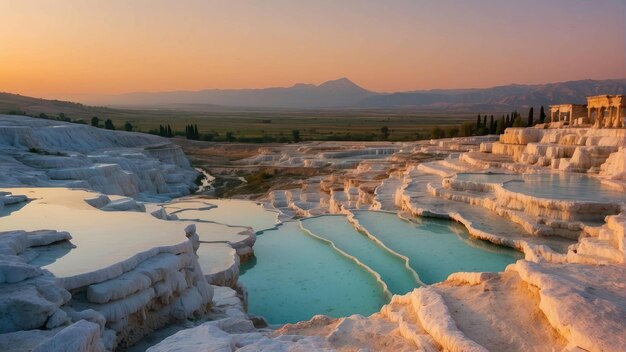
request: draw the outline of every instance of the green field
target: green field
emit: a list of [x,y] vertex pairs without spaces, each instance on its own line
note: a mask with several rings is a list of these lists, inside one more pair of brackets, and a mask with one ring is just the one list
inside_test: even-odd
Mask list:
[[82,120],[88,124],[93,116],[99,117],[101,126],[106,119],[111,119],[118,130],[122,128],[127,121],[133,125],[133,130],[143,132],[158,131],[160,125],[170,125],[173,132],[184,134],[186,124],[196,124],[201,138],[211,138],[222,141],[228,131],[238,140],[257,139],[264,137],[292,140],[292,130],[299,130],[302,140],[373,139],[381,139],[381,127],[387,126],[389,133],[389,140],[412,140],[429,138],[430,130],[437,125],[441,127],[459,125],[465,121],[475,121],[475,113],[439,112],[424,112],[404,110],[296,110],[233,109],[221,107],[194,107],[175,110],[139,109],[95,107],[60,101],[45,100],[9,94],[0,94],[0,113],[20,112],[34,117],[44,113],[50,118],[58,118],[62,112],[65,118],[73,121]]
[[162,111],[145,113],[143,110],[132,117],[112,116],[114,123],[120,126],[129,121],[141,131],[146,131],[157,128],[161,124],[169,124],[174,131],[184,131],[185,124],[197,124],[200,135],[210,133],[219,138],[231,131],[237,139],[267,136],[278,138],[282,136],[291,138],[292,130],[299,130],[301,138],[308,140],[334,139],[349,133],[354,137],[380,135],[382,126],[387,126],[390,134],[389,138],[397,140],[414,139],[428,135],[431,127],[445,125],[458,125],[465,121],[476,119],[465,114],[458,115],[427,113],[363,111],[267,111],[207,112]]

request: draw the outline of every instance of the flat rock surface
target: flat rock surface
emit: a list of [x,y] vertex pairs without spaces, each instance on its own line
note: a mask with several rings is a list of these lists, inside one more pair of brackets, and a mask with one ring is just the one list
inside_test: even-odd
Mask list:
[[[143,251],[160,246],[169,246],[187,241],[183,228],[193,222],[161,220],[147,213],[131,211],[102,211],[87,204],[84,200],[98,194],[81,190],[71,190],[60,188],[11,188],[1,190],[18,194],[24,194],[33,200],[0,222],[0,231],[19,229],[30,231],[45,229],[56,229],[69,232],[72,237],[72,242],[76,247],[44,267],[58,277],[67,277],[90,272],[117,263]],[[234,228],[224,225],[209,223],[198,226],[198,232],[202,238],[214,241],[228,241],[237,242],[248,239],[248,235],[239,235],[243,228]]]

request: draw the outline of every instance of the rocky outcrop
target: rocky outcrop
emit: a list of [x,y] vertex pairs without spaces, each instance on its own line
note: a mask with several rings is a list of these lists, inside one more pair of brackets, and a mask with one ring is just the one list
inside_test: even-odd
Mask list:
[[[191,242],[185,241],[184,245],[152,251],[151,255],[136,261],[136,266],[125,265],[123,274],[105,280],[94,282],[84,286],[76,287],[72,290],[76,292],[66,306],[76,310],[92,309],[102,314],[106,321],[106,327],[116,332],[117,348],[132,345],[151,332],[166,325],[206,314],[211,303],[213,291],[206,281],[198,264]],[[64,278],[63,282],[72,282]],[[147,256],[139,254],[142,258]]]
[[[17,347],[42,345],[39,350],[62,350],[64,338],[81,335],[68,347],[80,350],[123,350],[157,329],[192,319],[207,318],[213,298],[213,288],[207,282],[196,255],[201,242],[194,223],[177,221],[170,216],[163,220],[146,213],[146,209],[163,208],[157,205],[139,203],[131,198],[109,196],[78,190],[33,188],[35,189],[9,189],[19,194],[3,192],[0,200],[9,210],[3,228],[49,225],[67,227],[79,234],[73,239],[68,232],[47,231],[13,231],[0,233],[0,314],[6,318],[0,321],[0,347],[3,340],[13,341]],[[61,207],[63,214],[73,212],[89,219],[91,225],[107,223],[112,233],[95,231],[78,225],[73,227],[51,215],[53,207]],[[225,239],[231,238],[236,243],[252,245],[255,237],[242,235],[247,229],[215,224],[202,228],[204,238],[215,236],[205,230],[229,229],[229,234],[218,234]],[[114,260],[103,260],[103,253],[95,241],[104,246],[107,238],[115,243],[109,243],[107,259],[130,246],[137,251],[128,257],[122,256]],[[89,252],[101,260],[77,265],[70,257],[80,251]],[[224,258],[227,263],[232,262],[238,271],[239,257],[236,250],[227,243],[218,244],[230,250],[232,258]],[[217,262],[209,266],[213,275],[221,275],[231,267]],[[123,237],[138,231],[142,234],[136,239]],[[130,223],[112,224],[115,219],[124,219]],[[129,244],[114,247],[128,239]],[[180,231],[178,236],[169,231],[173,229]],[[29,337],[38,343],[26,342]],[[20,202],[27,206],[23,209],[19,208]],[[22,194],[28,194],[33,199],[28,199]],[[45,267],[56,273],[56,278]],[[82,319],[90,322],[78,324]],[[140,229],[151,229],[152,233]]]
[[22,330],[45,328],[52,329],[64,325],[68,320],[67,315],[59,308],[71,299],[71,294],[56,282],[55,278],[48,272],[28,263],[32,258],[37,256],[36,247],[44,246],[58,242],[67,241],[72,238],[67,232],[45,231],[32,232],[18,231],[0,233],[0,314],[3,318],[0,322],[0,333],[7,333]]
[[[0,314],[4,317],[0,323],[0,340],[7,338],[6,334],[24,330],[40,337],[38,331],[54,331],[53,335],[46,335],[37,351],[96,351],[117,348],[130,345],[152,331],[171,323],[207,314],[212,300],[212,288],[207,283],[198,264],[191,242],[185,241],[179,245],[138,254],[134,257],[98,272],[82,274],[76,277],[55,278],[49,272],[29,263],[38,257],[37,249],[72,239],[68,232],[44,231],[28,232],[17,231],[0,233]],[[72,338],[72,343],[68,344],[67,338]]]
[[106,130],[84,125],[18,116],[0,115],[0,148],[2,152],[0,159],[0,186],[5,187],[30,186],[55,186],[87,188],[108,194],[121,195],[144,199],[167,199],[188,194],[196,187],[194,182],[198,173],[191,167],[181,148],[160,137],[139,133]]
[[43,342],[33,349],[33,352],[104,352],[106,349],[100,335],[100,325],[84,320],[81,320],[62,330],[51,338]]

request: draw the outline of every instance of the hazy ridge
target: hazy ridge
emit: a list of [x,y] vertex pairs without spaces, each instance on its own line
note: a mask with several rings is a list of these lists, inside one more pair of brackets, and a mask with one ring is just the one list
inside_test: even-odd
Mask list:
[[0,110],[6,112],[10,110],[31,111],[46,111],[53,105],[54,111],[95,109],[86,105],[114,107],[198,111],[212,111],[255,108],[270,109],[405,109],[420,111],[441,111],[472,112],[507,111],[513,109],[523,109],[528,107],[564,103],[576,103],[585,104],[587,96],[603,94],[623,94],[626,90],[626,79],[592,80],[583,80],[534,85],[524,85],[514,84],[487,88],[465,89],[443,89],[388,93],[378,93],[360,87],[345,77],[318,85],[306,84],[297,84],[291,87],[283,88],[183,91],[148,93],[132,93],[116,95],[87,96],[81,99],[85,105],[55,100],[46,100],[5,93],[0,93]]

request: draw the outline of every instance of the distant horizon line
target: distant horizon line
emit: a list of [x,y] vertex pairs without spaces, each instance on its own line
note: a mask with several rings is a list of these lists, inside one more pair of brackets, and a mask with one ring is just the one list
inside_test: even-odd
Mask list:
[[119,96],[135,94],[147,94],[170,93],[183,92],[187,93],[191,92],[214,91],[232,91],[276,89],[288,89],[301,85],[318,87],[331,82],[346,80],[351,83],[360,88],[376,94],[387,94],[417,92],[423,92],[447,90],[476,90],[510,86],[538,86],[551,84],[584,81],[591,81],[626,80],[626,77],[606,78],[591,78],[575,79],[559,81],[546,81],[539,83],[518,83],[514,82],[505,84],[498,84],[480,87],[480,86],[457,87],[435,88],[421,88],[407,90],[385,91],[377,91],[366,88],[356,83],[351,79],[345,76],[324,81],[318,84],[313,83],[297,82],[290,85],[257,87],[227,88],[210,88],[188,89],[156,90],[155,91],[145,90],[128,91],[117,93],[61,93],[45,94],[41,95],[28,93],[17,93],[6,91],[2,91],[2,93],[13,94],[30,97],[43,97],[50,100],[59,100],[68,98],[60,98],[57,96],[87,97],[104,96]]

